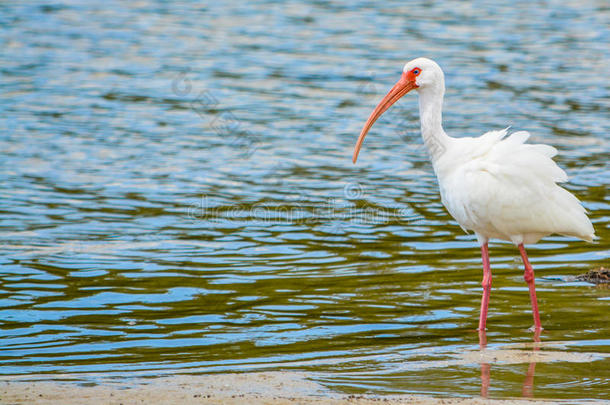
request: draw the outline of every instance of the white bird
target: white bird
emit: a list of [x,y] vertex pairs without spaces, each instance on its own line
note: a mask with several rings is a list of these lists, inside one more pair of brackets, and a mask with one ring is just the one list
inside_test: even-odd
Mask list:
[[489,261],[488,239],[495,238],[512,242],[518,247],[525,267],[524,278],[529,287],[535,330],[541,330],[534,280],[534,273],[523,244],[532,244],[549,234],[561,234],[589,241],[595,238],[594,229],[582,205],[575,196],[556,183],[567,181],[567,174],[551,159],[558,153],[554,147],[540,144],[525,144],[530,134],[524,131],[507,134],[507,129],[488,132],[477,138],[470,137],[454,138],[447,135],[442,126],[442,106],[445,89],[443,72],[437,63],[427,58],[417,58],[405,64],[401,78],[381,101],[370,115],[361,132],[354,150],[353,159],[355,163],[366,134],[378,118],[393,104],[404,95],[414,89],[419,93],[419,110],[422,136],[438,180],[442,202],[450,214],[465,231],[474,231],[481,248],[484,273],[482,282],[483,292],[478,330],[485,330],[492,277]]

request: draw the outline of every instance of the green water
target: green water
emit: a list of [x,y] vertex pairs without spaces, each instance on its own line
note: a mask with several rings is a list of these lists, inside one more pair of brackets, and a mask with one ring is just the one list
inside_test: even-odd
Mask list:
[[[594,245],[554,235],[527,249],[536,273],[542,324],[541,350],[610,354],[610,290],[571,280],[573,276],[610,263],[609,130],[607,71],[610,9],[602,2],[376,2],[170,2],[98,3],[77,0],[56,6],[32,1],[0,4],[0,112],[0,374],[98,373],[113,375],[282,370],[308,370],[327,386],[346,392],[478,395],[481,390],[481,364],[455,360],[461,353],[479,350],[477,328],[482,272],[476,239],[463,233],[440,204],[437,185],[420,140],[416,96],[406,97],[388,112],[369,135],[356,167],[351,162],[352,149],[364,119],[398,77],[405,61],[418,56],[432,56],[446,71],[445,129],[453,136],[472,136],[508,126],[532,132],[532,141],[550,144],[561,150],[556,160],[571,176],[566,187],[582,200],[600,238]],[[487,332],[488,348],[532,347],[530,303],[517,249],[508,244],[490,244],[493,283]],[[590,362],[547,361],[536,365],[532,396],[571,399],[610,398],[610,359],[595,355]],[[520,397],[530,364],[491,363],[489,397]]]

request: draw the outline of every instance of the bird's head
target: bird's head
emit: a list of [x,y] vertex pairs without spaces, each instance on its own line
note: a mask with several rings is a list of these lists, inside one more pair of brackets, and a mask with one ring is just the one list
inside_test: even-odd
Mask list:
[[405,76],[415,84],[415,89],[419,91],[431,87],[436,87],[440,85],[444,85],[444,75],[442,70],[437,63],[430,59],[421,57],[412,60],[406,63],[403,69],[403,77]]
[[421,57],[411,60],[405,64],[402,75],[400,79],[380,102],[371,114],[365,124],[361,132],[354,150],[353,161],[355,163],[365,137],[369,130],[380,116],[391,106],[403,96],[414,89],[420,92],[430,89],[439,90],[444,90],[444,75],[441,69],[437,63],[430,59]]

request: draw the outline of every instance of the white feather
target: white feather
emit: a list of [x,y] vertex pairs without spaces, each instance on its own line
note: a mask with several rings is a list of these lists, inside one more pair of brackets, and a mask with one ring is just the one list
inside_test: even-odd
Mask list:
[[594,238],[594,229],[578,199],[555,183],[567,181],[567,174],[551,159],[557,152],[555,148],[545,145],[523,143],[530,137],[526,131],[515,132],[506,138],[507,130],[489,132],[478,138],[453,138],[450,147],[435,163],[443,203],[449,212],[464,229],[471,230],[486,238],[497,238],[517,243],[534,243],[544,236],[555,233],[572,236],[590,241]]

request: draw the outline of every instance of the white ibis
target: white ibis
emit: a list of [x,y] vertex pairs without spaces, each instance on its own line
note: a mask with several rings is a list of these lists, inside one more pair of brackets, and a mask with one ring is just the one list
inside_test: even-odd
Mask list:
[[392,105],[405,94],[414,89],[419,93],[419,110],[422,136],[438,180],[442,202],[450,214],[466,232],[473,230],[481,247],[483,267],[483,292],[478,330],[485,330],[492,278],[489,259],[488,239],[495,238],[512,242],[517,246],[525,266],[524,279],[528,284],[534,321],[534,330],[540,331],[541,327],[535,288],[533,268],[529,262],[524,244],[532,244],[549,234],[561,234],[589,241],[595,238],[593,227],[578,199],[556,183],[567,181],[567,174],[551,159],[558,153],[554,147],[540,144],[525,144],[530,134],[524,131],[515,132],[507,136],[507,129],[488,132],[477,138],[470,137],[454,138],[447,135],[442,126],[442,106],[445,89],[443,72],[436,62],[426,58],[416,58],[404,66],[401,78],[381,101],[370,115],[361,132],[354,150],[353,159],[355,163],[366,134],[378,118]]

